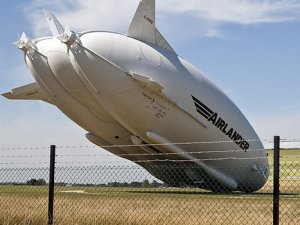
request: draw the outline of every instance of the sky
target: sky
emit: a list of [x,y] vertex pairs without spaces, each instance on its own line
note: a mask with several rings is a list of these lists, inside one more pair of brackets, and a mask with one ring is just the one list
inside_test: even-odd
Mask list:
[[[229,96],[243,112],[267,147],[271,146],[273,135],[280,135],[283,139],[300,141],[300,0],[294,0],[178,0],[157,0],[156,26],[179,55],[188,60],[197,67]],[[43,14],[44,8],[53,12],[61,22],[76,31],[91,30],[106,30],[119,32],[125,34],[140,0],[12,0],[10,1],[0,1],[0,23],[2,30],[0,37],[0,93],[4,93],[13,88],[27,84],[34,81],[24,62],[23,53],[11,44],[24,32],[31,38],[36,38],[51,35]],[[53,144],[60,146],[74,146],[91,145],[85,138],[85,131],[69,119],[55,107],[40,101],[13,101],[0,97],[0,148],[29,147],[44,147]],[[299,142],[286,143],[289,147],[300,146]]]

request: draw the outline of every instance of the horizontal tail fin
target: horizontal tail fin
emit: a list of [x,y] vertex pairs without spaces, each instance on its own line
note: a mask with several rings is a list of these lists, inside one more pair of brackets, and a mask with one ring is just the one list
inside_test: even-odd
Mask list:
[[34,83],[29,84],[19,87],[13,89],[9,92],[3,94],[1,95],[5,97],[8,99],[30,100],[41,100],[51,103],[50,99],[49,99],[44,95],[39,86],[36,82],[32,82]]

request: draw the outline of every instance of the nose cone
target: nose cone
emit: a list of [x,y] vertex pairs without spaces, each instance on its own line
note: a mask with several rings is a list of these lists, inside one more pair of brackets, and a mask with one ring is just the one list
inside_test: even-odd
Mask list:
[[270,171],[269,165],[267,159],[264,159],[251,164],[246,168],[245,169],[243,173],[248,174],[245,178],[240,184],[238,189],[241,191],[248,193],[254,192],[262,188],[266,183],[268,179]]
[[243,181],[242,186],[243,191],[248,192],[253,192],[258,190],[262,188],[266,183],[269,177],[270,170],[269,163],[269,162],[266,151],[264,148],[262,143],[258,140],[256,143],[255,148],[252,150],[256,153],[252,156],[251,163],[250,161],[248,165],[246,170],[248,175],[246,180]]

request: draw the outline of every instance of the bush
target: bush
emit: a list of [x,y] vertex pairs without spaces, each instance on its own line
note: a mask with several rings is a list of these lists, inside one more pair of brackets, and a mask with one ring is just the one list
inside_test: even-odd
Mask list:
[[26,182],[27,185],[38,186],[42,186],[46,185],[46,183],[45,179],[32,179]]

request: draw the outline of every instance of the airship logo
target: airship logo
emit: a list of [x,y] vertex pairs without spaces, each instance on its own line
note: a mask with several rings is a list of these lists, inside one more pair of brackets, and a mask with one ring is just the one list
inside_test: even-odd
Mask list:
[[[196,107],[197,112],[200,114],[210,122],[217,128],[221,131],[233,141],[243,150],[247,151],[249,148],[249,142],[247,141],[233,128],[224,120],[218,115],[218,113],[213,111],[199,100],[196,97],[192,96],[192,98]],[[228,128],[231,127],[230,129]]]

